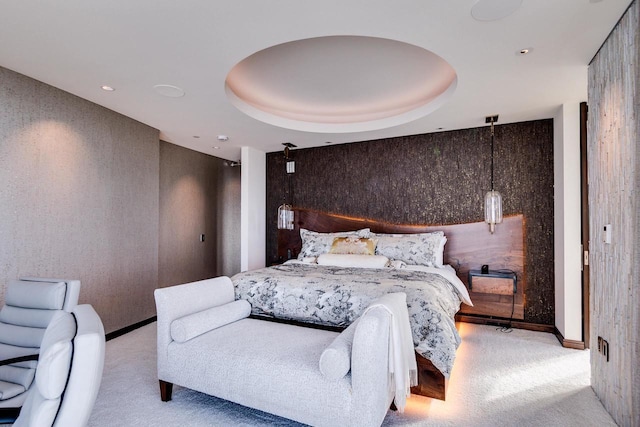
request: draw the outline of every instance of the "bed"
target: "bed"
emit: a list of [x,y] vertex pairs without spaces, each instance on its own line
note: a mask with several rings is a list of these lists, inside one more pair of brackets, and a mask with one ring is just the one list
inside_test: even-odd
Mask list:
[[[361,314],[368,304],[385,292],[406,292],[407,300],[419,371],[419,384],[411,390],[415,393],[444,400],[448,378],[451,372],[460,338],[456,329],[454,317],[461,304],[471,304],[464,279],[469,269],[477,268],[484,263],[511,269],[522,275],[522,216],[506,218],[494,235],[490,234],[485,223],[478,223],[435,226],[399,225],[302,209],[296,209],[295,214],[295,230],[278,230],[278,253],[283,259],[300,258],[265,268],[241,273],[232,278],[238,299],[247,299],[252,305],[252,316],[260,318],[338,330],[347,326]],[[375,248],[390,256],[384,264],[368,255],[325,255],[329,248],[321,246],[309,248],[316,234],[326,243],[337,238],[379,242],[385,241],[388,245]],[[428,236],[419,241],[437,245],[442,234],[446,237],[438,256],[438,249],[427,250],[427,259],[422,252],[404,258],[396,246],[389,246],[389,236],[403,237],[398,241],[414,241],[420,236]],[[375,265],[359,265],[358,256]],[[321,233],[339,233],[327,235]]]

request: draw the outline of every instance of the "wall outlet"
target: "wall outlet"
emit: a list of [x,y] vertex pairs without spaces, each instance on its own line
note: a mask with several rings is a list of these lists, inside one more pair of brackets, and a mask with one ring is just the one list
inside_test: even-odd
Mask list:
[[609,362],[609,348],[608,341],[599,336],[597,338],[597,348],[599,353],[606,357],[606,361]]
[[610,224],[608,224],[604,226],[604,242],[607,244],[611,244],[612,240],[612,225]]

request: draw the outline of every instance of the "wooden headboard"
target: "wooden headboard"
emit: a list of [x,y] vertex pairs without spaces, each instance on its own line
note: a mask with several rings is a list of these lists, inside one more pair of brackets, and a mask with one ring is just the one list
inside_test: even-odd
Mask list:
[[514,271],[518,278],[520,306],[523,306],[523,294],[526,284],[524,265],[524,215],[505,216],[502,223],[497,225],[494,234],[490,233],[488,225],[484,222],[444,225],[410,225],[394,224],[368,219],[351,217],[305,209],[295,209],[294,230],[278,230],[278,256],[282,259],[295,258],[301,249],[300,228],[321,232],[349,231],[364,228],[370,228],[372,232],[408,234],[442,230],[447,238],[444,255],[444,262],[453,266],[461,280],[468,286],[468,270],[479,269],[484,264],[488,264],[492,270],[505,269]]

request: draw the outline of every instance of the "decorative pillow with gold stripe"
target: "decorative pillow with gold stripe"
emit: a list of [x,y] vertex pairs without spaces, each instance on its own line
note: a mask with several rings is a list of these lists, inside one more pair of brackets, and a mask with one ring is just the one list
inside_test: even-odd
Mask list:
[[329,253],[334,254],[347,254],[370,255],[374,255],[377,243],[377,239],[356,237],[357,236],[349,236],[345,237],[338,237],[334,239]]
[[302,260],[306,257],[316,257],[324,253],[328,253],[331,248],[334,238],[339,237],[346,237],[350,236],[357,237],[369,237],[371,231],[367,228],[354,231],[331,233],[324,233],[316,232],[300,228],[300,234],[302,242],[302,246],[299,254],[298,255],[298,260]]

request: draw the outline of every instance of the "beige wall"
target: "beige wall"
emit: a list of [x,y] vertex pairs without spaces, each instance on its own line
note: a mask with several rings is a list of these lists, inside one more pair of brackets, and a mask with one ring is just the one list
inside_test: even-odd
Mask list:
[[[640,108],[640,94],[638,86],[640,79],[640,3],[636,0],[621,20],[591,64],[589,70],[588,148],[590,228],[591,326],[591,350],[592,387],[614,419],[621,426],[640,426],[640,197],[640,121],[638,115]],[[597,349],[598,335],[609,342],[609,362]],[[604,227],[611,224],[611,243],[605,243]]]
[[232,167],[224,166],[218,176],[223,180],[219,184],[217,190],[217,198],[218,204],[217,213],[217,241],[218,247],[217,256],[218,274],[221,275],[231,276],[241,271],[241,166]]
[[266,229],[266,158],[265,153],[250,147],[242,147],[241,156],[243,167],[242,175],[241,208],[241,225],[240,229],[241,241],[240,268],[244,271],[265,267]]
[[[239,272],[239,215],[240,167],[230,167],[221,159],[200,153],[162,141],[160,141],[160,225],[159,248],[159,285],[163,287],[223,275],[230,275]],[[205,235],[204,243],[200,241],[201,233]]]
[[8,279],[28,275],[81,279],[80,303],[91,303],[101,316],[107,333],[155,315],[153,292],[158,282],[158,192],[159,162],[158,131],[133,120],[52,87],[0,67],[0,283],[4,284]]
[[[240,167],[230,168],[220,159],[160,141],[157,130],[53,87],[0,67],[0,305],[4,299],[4,285],[8,279],[26,275],[81,279],[80,302],[92,304],[100,315],[108,333],[155,316],[153,290],[160,285],[176,284],[221,274],[232,275],[240,270]],[[206,235],[204,244],[197,239],[202,232]]]

